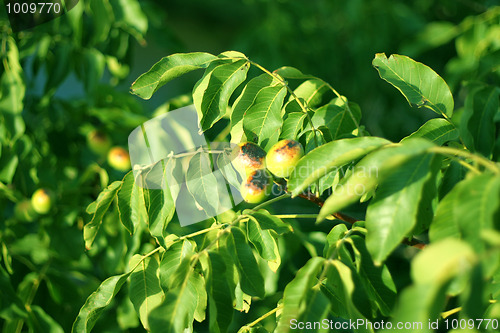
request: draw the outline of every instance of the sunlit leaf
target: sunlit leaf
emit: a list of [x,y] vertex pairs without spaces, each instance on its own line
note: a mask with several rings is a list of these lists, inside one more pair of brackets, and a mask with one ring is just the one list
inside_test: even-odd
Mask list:
[[321,146],[310,152],[300,160],[290,178],[288,182],[288,189],[292,191],[292,195],[296,196],[306,189],[310,185],[330,172],[352,161],[356,160],[390,142],[384,139],[375,137],[360,137],[362,138],[345,139],[334,141]]
[[243,118],[243,128],[246,135],[249,140],[255,140],[265,149],[269,148],[279,140],[279,131],[283,122],[281,109],[286,92],[286,88],[281,85],[276,85],[274,86],[266,87],[260,90],[255,99],[254,103],[246,113]]
[[434,145],[428,141],[420,139],[407,140],[404,144],[385,147],[369,154],[356,165],[351,175],[344,181],[340,183],[326,201],[324,205],[321,209],[317,220],[320,221],[324,219],[329,215],[342,209],[357,201],[366,193],[374,188],[397,167],[413,157],[425,153],[427,149]]
[[197,53],[178,54],[174,54],[163,58],[157,63],[147,72],[143,74],[132,84],[131,91],[133,93],[144,99],[148,99],[162,86],[171,80],[196,69],[205,68],[214,60],[218,58],[215,56],[207,53],[195,52]]
[[408,57],[394,54],[388,58],[382,53],[377,53],[372,63],[379,73],[381,78],[388,82],[400,91],[411,105],[429,108],[438,114],[447,117],[452,117],[454,106],[454,102],[452,94],[446,82],[435,72],[431,68]]
[[254,103],[256,97],[260,90],[272,84],[276,79],[267,74],[262,74],[254,78],[249,81],[244,88],[239,97],[238,97],[233,105],[233,109],[231,113],[231,141],[240,144],[243,133],[243,118],[246,113]]
[[[245,80],[249,67],[249,62],[246,60],[239,60],[232,63],[224,64],[217,66],[211,73],[207,88],[203,92],[202,96],[194,94],[195,105],[200,106],[197,110],[200,116],[201,129],[204,131],[212,127],[212,125],[225,115],[229,100],[235,89]],[[201,96],[201,103],[196,102]]]
[[459,135],[458,129],[452,124],[448,121],[444,119],[439,118],[435,118],[428,121],[420,127],[417,131],[406,137],[400,141],[403,142],[411,138],[415,138],[419,137],[427,139],[431,141],[437,145],[442,145],[447,142],[457,139]]
[[148,221],[144,196],[144,192],[142,187],[138,186],[134,178],[133,172],[129,172],[123,179],[123,183],[118,193],[118,208],[120,220],[129,233],[133,234],[138,224],[142,223],[146,224]]
[[140,319],[145,329],[149,329],[148,318],[149,313],[163,301],[164,294],[160,286],[160,281],[158,275],[159,266],[156,258],[152,257],[142,258],[142,255],[134,255],[129,262],[129,267],[133,267],[139,264],[130,277],[129,296]]
[[132,272],[129,272],[124,274],[111,277],[102,282],[98,289],[88,297],[82,308],[81,308],[72,328],[72,332],[77,333],[83,333],[90,332],[101,314],[111,302],[122,286],[126,281]]

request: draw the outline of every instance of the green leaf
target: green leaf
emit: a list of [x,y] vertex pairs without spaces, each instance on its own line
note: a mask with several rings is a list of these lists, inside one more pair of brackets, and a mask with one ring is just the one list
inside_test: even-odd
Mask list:
[[303,128],[304,119],[306,118],[306,114],[302,112],[292,112],[287,114],[286,118],[284,120],[280,136],[280,139],[285,139],[296,140],[299,132]]
[[152,96],[158,89],[171,80],[194,70],[207,67],[213,60],[217,59],[217,57],[208,53],[196,52],[195,53],[175,54],[163,58],[157,63],[147,72],[141,75],[132,85],[131,92],[144,99],[150,99]]
[[144,43],[143,38],[147,31],[148,25],[148,21],[147,17],[141,8],[140,4],[138,0],[118,0],[117,2],[115,1],[111,2],[116,5],[115,10],[115,14],[117,23],[121,23],[138,41]]
[[[327,271],[327,279],[323,283],[321,287],[325,295],[329,297],[333,314],[342,318],[355,321],[359,319],[366,319],[357,308],[357,304],[361,302],[366,306],[369,302],[365,295],[359,293],[364,291],[359,289],[360,285],[359,277],[357,276],[355,271],[344,263],[338,260],[333,260]],[[373,332],[373,330],[364,325],[357,328],[357,332]]]
[[[222,116],[226,114],[229,100],[235,90],[246,78],[247,73],[250,66],[248,60],[237,60],[233,63],[218,65],[211,73],[207,87],[201,96],[197,94],[193,95],[196,105],[200,104],[202,108],[196,108],[200,116],[201,129],[204,131],[212,127],[214,123],[218,121]],[[201,97],[201,103],[195,101]]]
[[183,240],[182,242],[178,242],[169,247],[167,251],[164,253],[160,263],[160,279],[161,285],[164,291],[168,291],[170,287],[174,282],[172,279],[179,266],[184,259],[192,256],[195,252],[196,245],[193,241],[187,240]]
[[195,312],[198,306],[198,297],[196,287],[191,281],[194,274],[197,274],[191,264],[191,257],[186,257],[178,267],[172,278],[172,283],[171,287],[165,296],[163,303],[151,311],[148,317],[151,332],[161,332],[170,333],[182,332],[187,328],[192,328]]
[[219,208],[219,192],[213,190],[218,188],[217,178],[213,175],[211,160],[208,153],[198,153],[193,156],[189,162],[189,165],[186,176],[186,184],[189,191],[192,195],[194,199],[206,212],[210,216],[216,216]]
[[287,66],[283,66],[275,71],[275,73],[286,79],[310,79],[314,78],[313,76],[304,74],[299,70],[293,67]]
[[286,92],[286,88],[280,84],[273,86],[262,88],[257,95],[253,104],[243,117],[243,129],[249,141],[253,141],[254,139],[266,150],[278,141],[279,137],[279,132],[283,122],[281,109]]
[[247,232],[249,241],[253,244],[260,256],[267,261],[270,268],[275,274],[281,263],[281,258],[278,247],[277,240],[277,234],[272,230],[261,229],[260,225],[256,220],[250,219],[247,223]]
[[18,318],[25,318],[29,316],[23,302],[17,294],[13,287],[11,283],[9,274],[4,269],[1,265],[0,268],[0,318],[9,321]]
[[160,286],[160,281],[158,275],[159,266],[155,257],[150,257],[144,258],[140,255],[136,254],[129,260],[129,267],[134,267],[139,264],[130,277],[129,292],[130,299],[145,329],[149,331],[148,314],[163,301],[164,294]]
[[342,209],[358,201],[363,195],[371,190],[376,186],[396,168],[411,158],[418,155],[424,154],[433,144],[427,140],[419,139],[411,139],[400,145],[388,146],[371,153],[361,160],[355,167],[351,175],[337,186],[334,191],[326,201],[324,205],[321,209],[317,220],[321,221],[329,215]]
[[291,331],[290,323],[294,319],[298,319],[304,308],[304,303],[306,300],[308,292],[318,283],[317,279],[317,275],[323,266],[325,259],[321,257],[313,257],[301,268],[300,268],[295,277],[285,288],[283,295],[283,307],[279,321],[276,330],[277,333],[282,333]]
[[108,0],[90,0],[89,4],[89,8],[92,13],[93,26],[92,43],[97,44],[104,41],[109,38],[109,34],[111,26],[114,20],[113,9]]
[[91,331],[100,315],[111,302],[122,286],[126,281],[132,272],[129,272],[124,274],[111,277],[102,282],[98,289],[89,296],[82,308],[81,308],[72,328],[72,332],[77,333],[85,333]]
[[[324,81],[316,79],[312,79],[305,81],[298,86],[294,91],[295,96],[303,99],[305,103],[308,107],[313,108],[320,104],[322,96],[325,92],[329,90],[328,85]],[[296,99],[292,96],[290,96],[289,101]]]
[[161,189],[145,189],[144,192],[148,199],[147,204],[147,213],[149,217],[149,228],[151,235],[159,241],[161,245],[165,247],[164,238],[166,235],[166,228],[173,217],[175,212],[175,201],[169,188],[167,180],[168,178],[166,172],[171,171],[169,168],[162,165],[163,169],[162,168]]
[[45,312],[41,307],[36,305],[32,305],[31,310],[32,316],[30,316],[28,322],[33,331],[39,332],[56,333],[64,333],[64,331],[60,324]]
[[444,284],[459,275],[467,274],[477,261],[476,255],[471,247],[466,243],[460,240],[451,238],[447,238],[430,244],[413,259],[411,269],[412,280],[418,285],[439,285]]
[[428,121],[420,127],[417,131],[406,137],[401,140],[401,143],[409,139],[418,137],[427,139],[431,141],[437,145],[442,145],[447,142],[453,140],[458,139],[459,135],[458,129],[452,124],[447,120],[439,118],[435,118]]
[[497,87],[484,87],[469,94],[466,99],[465,104],[465,108],[461,118],[461,129],[462,135],[467,146],[473,148],[485,156],[490,156],[494,147],[495,139],[495,125],[494,118],[499,109],[499,101],[500,89]]
[[97,199],[94,204],[89,205],[87,212],[89,213],[93,211],[93,215],[92,219],[89,223],[85,225],[84,230],[84,235],[85,245],[88,250],[91,246],[96,236],[103,219],[104,215],[108,210],[110,205],[115,198],[119,189],[120,189],[123,183],[122,181],[115,181],[100,193]]
[[418,156],[411,158],[404,163],[392,169],[389,175],[379,184],[374,198],[370,203],[366,212],[366,227],[368,231],[366,242],[367,247],[375,263],[379,264],[387,258],[387,257],[411,231],[416,226],[419,212],[420,202],[423,196],[423,188],[427,181],[432,175],[430,168],[432,160],[435,156],[431,154],[422,156]]
[[[319,128],[323,126],[328,128],[331,135],[332,139],[337,139],[341,138],[357,129],[361,118],[361,110],[357,104],[350,102],[346,104],[342,99],[337,98],[328,104],[323,106],[316,110],[311,119],[315,128]],[[308,124],[304,129],[304,131],[311,129],[310,124]]]
[[242,140],[243,130],[243,118],[246,113],[254,103],[256,97],[260,90],[273,84],[273,82],[276,83],[276,79],[266,74],[262,74],[250,80],[246,85],[240,95],[233,104],[233,109],[231,113],[231,141],[239,144]]
[[226,242],[227,249],[232,256],[240,278],[240,282],[242,291],[251,296],[255,296],[263,299],[265,295],[264,280],[258,266],[252,250],[248,244],[244,234],[238,227],[231,227],[231,233],[227,233]]
[[452,116],[454,107],[454,103],[452,94],[446,82],[436,73],[431,68],[408,57],[394,54],[388,58],[382,53],[377,53],[372,63],[374,67],[378,70],[380,77],[398,89],[405,97],[410,105],[415,105],[419,107],[426,107],[432,110],[438,114],[448,118]]
[[359,236],[355,235],[351,237],[354,248],[354,252],[356,259],[356,266],[359,277],[370,300],[376,304],[380,311],[385,316],[390,316],[397,297],[397,290],[391,275],[386,265],[375,265],[370,254],[367,249],[365,240]]
[[217,167],[220,171],[226,180],[228,184],[232,186],[237,189],[239,189],[243,181],[242,177],[242,173],[238,172],[236,168],[233,164],[233,158],[231,151],[225,151],[217,156]]
[[[439,318],[439,314],[443,311],[445,304],[445,287],[434,284],[429,285],[412,285],[403,290],[399,295],[398,304],[394,311],[391,322],[394,329],[397,323],[412,323],[412,331],[425,332],[435,332],[429,326],[429,321],[433,322]],[[390,332],[395,330],[385,330],[382,332]]]
[[486,173],[478,176],[465,179],[456,185],[443,199],[438,205],[435,217],[430,227],[429,236],[432,242],[449,237],[463,237],[477,251],[485,250],[485,245],[481,238],[481,233],[490,229],[499,229],[498,215],[500,211],[500,176],[496,176],[492,174]]
[[234,290],[231,290],[231,286],[229,280],[232,278],[228,276],[230,270],[226,269],[226,266],[222,257],[218,252],[210,251],[208,253],[210,269],[210,273],[207,282],[207,288],[209,296],[209,319],[210,331],[219,332],[227,332],[229,326],[233,317],[233,298]]
[[284,233],[292,231],[293,233],[293,229],[291,225],[285,223],[280,219],[270,214],[267,210],[259,209],[258,211],[248,210],[243,211],[243,214],[247,214],[251,216],[259,225],[261,229],[266,230],[274,230],[278,235],[282,235]]
[[[305,308],[299,317],[298,322],[306,323],[305,327],[307,332],[330,332],[329,328],[324,327],[323,320],[327,319],[329,315],[331,303],[327,296],[323,293],[319,287],[314,287],[308,294],[305,301]],[[323,323],[320,328],[316,327],[314,323]],[[308,324],[312,326],[310,329],[306,329]]]
[[129,233],[133,234],[138,224],[147,223],[148,219],[144,197],[144,190],[136,183],[133,172],[131,171],[124,177],[122,185],[117,195],[118,199],[118,209],[120,220]]
[[343,139],[327,143],[313,150],[303,157],[298,163],[288,182],[288,189],[292,192],[292,196],[296,196],[306,189],[310,185],[317,181],[318,179],[352,161],[356,160],[390,142],[384,139],[375,137],[360,137],[362,138]]
[[326,258],[330,258],[334,252],[337,247],[337,242],[344,237],[344,236],[348,231],[346,225],[342,224],[336,224],[330,231],[327,236],[325,246],[323,252],[323,256]]

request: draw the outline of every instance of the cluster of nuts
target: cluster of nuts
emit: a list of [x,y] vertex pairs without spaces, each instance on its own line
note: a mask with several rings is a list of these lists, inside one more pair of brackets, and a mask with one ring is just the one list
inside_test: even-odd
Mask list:
[[262,201],[270,194],[272,186],[272,175],[279,178],[285,178],[289,177],[299,160],[304,154],[304,150],[302,146],[299,142],[292,140],[282,140],[271,147],[267,153],[256,144],[248,142],[238,144],[237,154],[233,162],[234,165],[245,172],[246,180],[242,183],[240,191],[244,200],[249,203],[258,203]]

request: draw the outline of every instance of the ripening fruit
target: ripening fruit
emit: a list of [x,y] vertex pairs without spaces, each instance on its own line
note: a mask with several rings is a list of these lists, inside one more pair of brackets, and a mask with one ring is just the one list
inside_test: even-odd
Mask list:
[[233,160],[233,163],[237,169],[238,168],[244,169],[247,176],[251,173],[256,170],[265,169],[265,164],[266,152],[262,148],[255,144],[250,142],[245,142],[238,144],[238,147],[234,149],[235,156]]
[[124,148],[120,147],[114,147],[109,150],[107,159],[110,166],[119,171],[125,172],[131,169],[131,163],[129,153]]
[[99,155],[103,156],[107,154],[112,145],[111,141],[107,134],[101,131],[97,130],[93,130],[87,134],[87,143],[91,151]]
[[33,221],[37,214],[34,209],[30,200],[26,199],[22,201],[17,203],[14,208],[14,215],[16,219],[22,222],[29,222]]
[[34,210],[39,214],[47,214],[50,210],[52,206],[52,195],[50,191],[46,189],[42,188],[36,190],[32,196],[31,200],[31,204]]
[[299,160],[304,154],[303,146],[298,142],[293,140],[282,140],[277,143],[271,147],[267,154],[266,161],[268,170],[277,177],[284,178],[288,177],[291,174]]
[[271,175],[265,170],[256,170],[250,173],[246,181],[242,183],[241,188],[241,194],[244,200],[249,203],[258,203],[264,200],[268,196],[270,195],[272,187],[271,180]]

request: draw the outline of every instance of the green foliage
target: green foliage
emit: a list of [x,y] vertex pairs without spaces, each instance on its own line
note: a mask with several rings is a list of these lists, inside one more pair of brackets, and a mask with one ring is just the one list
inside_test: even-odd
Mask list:
[[[398,90],[412,106],[429,109],[435,118],[424,120],[413,133],[394,141],[369,134],[361,117],[371,113],[348,99],[323,79],[286,66],[272,71],[242,52],[228,51],[217,55],[205,52],[179,53],[166,56],[133,82],[128,96],[113,86],[126,77],[131,65],[129,42],[145,43],[152,8],[146,15],[137,0],[88,1],[61,18],[30,34],[15,34],[1,27],[2,67],[0,82],[0,218],[0,316],[2,331],[85,332],[95,331],[208,332],[275,332],[340,330],[335,325],[365,320],[374,323],[422,322],[423,331],[432,331],[427,322],[438,320],[442,331],[445,318],[499,320],[500,238],[500,165],[498,47],[498,7],[456,25],[449,22],[434,22],[423,29],[407,52],[416,55],[454,41],[457,55],[446,64],[446,81],[431,68],[405,55],[375,53],[370,70]],[[272,196],[261,204],[235,203],[221,214],[221,192],[238,189],[242,178],[231,166],[230,150],[214,152],[205,147],[147,165],[137,165],[126,175],[108,167],[102,155],[85,146],[88,134],[98,130],[108,135],[115,144],[124,145],[128,134],[153,116],[143,111],[135,96],[148,100],[161,94],[171,80],[199,74],[190,97],[171,100],[154,111],[156,116],[193,102],[199,117],[199,128],[208,138],[228,143],[252,142],[266,150],[282,139],[299,141],[306,150],[289,177],[274,179]],[[36,214],[22,206],[38,187],[52,189],[56,203],[49,214]],[[71,72],[81,84],[86,98],[62,98],[57,94]],[[206,219],[196,224],[181,226],[176,210],[181,204]],[[46,73],[39,95],[28,89],[36,73]],[[221,186],[212,171],[222,169],[228,186]],[[371,332],[378,330],[364,323],[352,331]],[[171,182],[173,178],[186,189],[183,198]],[[154,186],[146,186],[150,175],[159,175]],[[477,331],[496,331],[483,325]],[[379,86],[391,87],[380,80]]]

